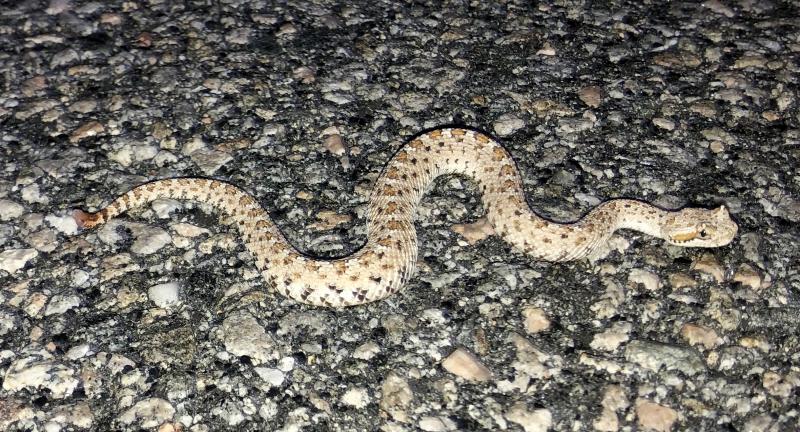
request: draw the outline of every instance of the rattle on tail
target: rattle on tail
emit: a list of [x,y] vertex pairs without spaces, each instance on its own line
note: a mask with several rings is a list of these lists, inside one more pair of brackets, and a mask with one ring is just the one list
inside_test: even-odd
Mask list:
[[619,199],[603,202],[578,221],[567,223],[557,223],[539,216],[529,207],[524,199],[520,175],[511,157],[499,143],[479,132],[454,128],[431,130],[412,140],[392,158],[377,181],[368,203],[366,244],[350,256],[329,260],[312,258],[301,254],[284,237],[265,210],[245,191],[222,181],[200,178],[181,178],[158,180],[135,187],[94,214],[78,210],[72,214],[81,228],[93,228],[128,210],[160,198],[184,199],[205,202],[232,218],[264,279],[284,295],[304,303],[322,306],[349,306],[380,300],[399,290],[415,273],[417,260],[417,239],[413,221],[418,203],[435,178],[441,175],[458,174],[470,177],[478,184],[488,219],[500,237],[534,259],[553,261],[568,261],[590,256],[618,229],[632,229],[663,239],[670,244],[687,247],[719,247],[729,244],[739,229],[724,206],[714,209],[687,208],[677,211],[667,211],[637,200]]

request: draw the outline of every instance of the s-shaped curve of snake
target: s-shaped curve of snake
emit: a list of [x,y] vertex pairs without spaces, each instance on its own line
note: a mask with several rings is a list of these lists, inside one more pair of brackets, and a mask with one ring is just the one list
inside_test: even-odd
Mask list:
[[739,229],[724,206],[714,209],[687,208],[677,211],[667,211],[637,200],[615,199],[600,204],[578,221],[567,223],[557,223],[537,215],[526,203],[519,172],[513,160],[501,144],[481,132],[457,128],[441,128],[419,135],[394,155],[375,184],[368,203],[366,245],[351,255],[336,259],[316,259],[300,253],[288,242],[267,213],[249,193],[223,181],[201,178],[178,178],[158,180],[143,184],[118,197],[104,208],[94,213],[75,210],[74,217],[80,227],[92,228],[128,210],[160,198],[193,200],[207,203],[231,217],[264,279],[284,295],[300,302],[320,306],[346,306],[362,304],[382,299],[398,291],[415,274],[418,250],[414,219],[417,205],[435,178],[447,174],[465,175],[477,182],[489,223],[501,238],[534,259],[553,261],[569,261],[589,256],[619,228],[633,229],[665,240],[671,244],[690,247],[716,247],[728,245]]

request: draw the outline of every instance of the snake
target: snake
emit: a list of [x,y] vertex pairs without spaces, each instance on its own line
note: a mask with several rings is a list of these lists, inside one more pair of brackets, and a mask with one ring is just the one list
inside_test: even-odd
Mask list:
[[202,202],[228,216],[237,229],[266,284],[285,296],[305,304],[326,307],[354,306],[385,299],[405,286],[417,271],[418,241],[414,220],[419,202],[438,176],[459,175],[470,178],[477,184],[487,219],[496,234],[515,249],[535,260],[561,262],[591,257],[618,229],[629,229],[662,239],[668,244],[685,247],[720,247],[729,244],[736,235],[738,227],[724,205],[711,209],[691,207],[674,210],[667,210],[636,199],[618,198],[601,202],[579,219],[568,222],[559,222],[540,215],[528,205],[524,195],[522,178],[515,162],[502,144],[485,133],[465,128],[450,127],[430,130],[411,139],[393,155],[376,181],[369,197],[366,215],[367,241],[351,255],[332,259],[322,259],[302,253],[289,242],[265,209],[246,191],[223,180],[197,177],[186,177],[159,179],[136,186],[96,212],[74,210],[72,214],[80,229],[91,229],[129,210],[162,198]]

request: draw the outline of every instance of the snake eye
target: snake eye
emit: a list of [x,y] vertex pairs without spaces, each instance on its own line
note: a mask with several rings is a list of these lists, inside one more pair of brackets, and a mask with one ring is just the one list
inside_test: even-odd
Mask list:
[[708,234],[706,230],[704,229],[702,230],[700,230],[699,234],[701,238],[703,238],[707,237]]

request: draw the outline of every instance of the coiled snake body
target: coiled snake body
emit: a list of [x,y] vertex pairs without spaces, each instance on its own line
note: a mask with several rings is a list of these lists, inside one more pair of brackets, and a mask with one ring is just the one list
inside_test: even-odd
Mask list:
[[454,127],[430,131],[415,138],[391,158],[375,185],[368,204],[366,245],[350,256],[331,260],[317,259],[300,254],[284,237],[266,211],[245,191],[222,181],[200,178],[180,178],[157,180],[136,187],[93,214],[77,210],[73,214],[80,227],[92,228],[128,210],[160,198],[186,199],[209,203],[215,208],[231,216],[264,279],[284,295],[304,303],[322,306],[349,306],[380,300],[399,290],[415,274],[418,249],[414,221],[416,207],[429,186],[437,176],[448,174],[464,174],[477,182],[488,219],[497,234],[517,249],[538,260],[563,261],[579,259],[590,255],[618,229],[625,228],[637,230],[679,246],[714,247],[727,245],[737,233],[737,227],[724,207],[709,210],[690,207],[679,211],[666,211],[637,200],[619,199],[604,202],[575,223],[558,223],[542,218],[529,208],[523,195],[522,182],[514,161],[498,142],[479,132]]

